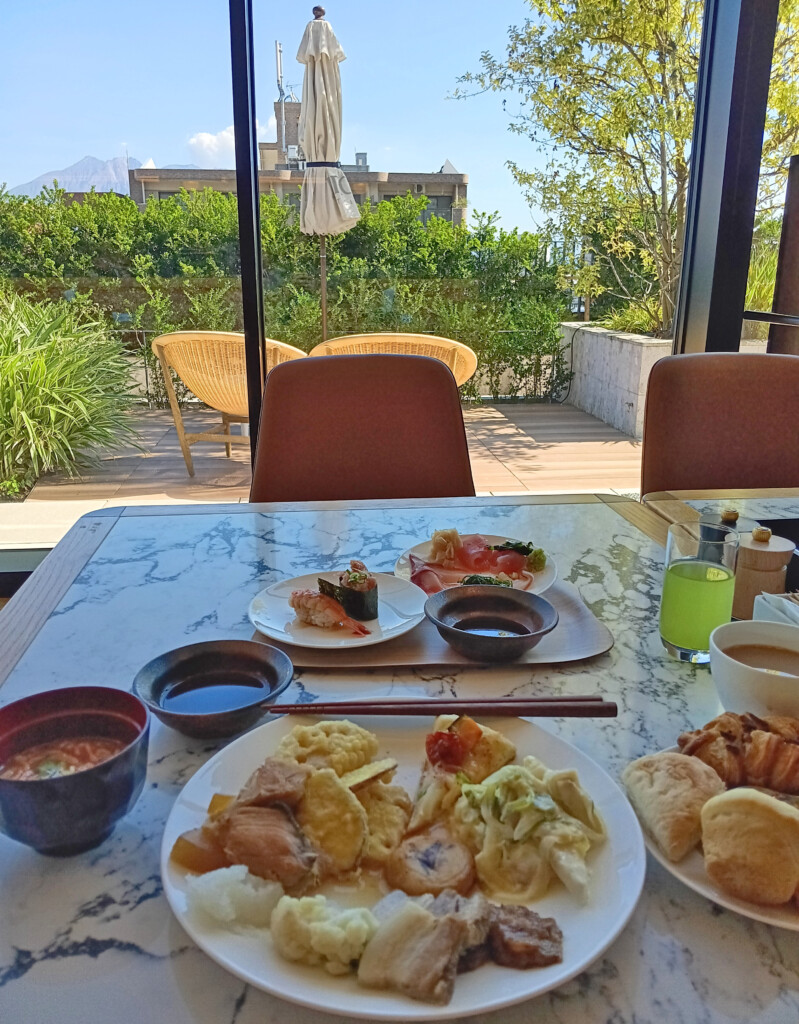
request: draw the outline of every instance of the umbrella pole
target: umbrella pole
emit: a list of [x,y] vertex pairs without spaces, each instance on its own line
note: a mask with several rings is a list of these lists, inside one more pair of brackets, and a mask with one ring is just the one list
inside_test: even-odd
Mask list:
[[327,284],[326,261],[326,235],[320,235],[320,265],[321,287],[321,306],[322,328],[322,342],[327,341]]

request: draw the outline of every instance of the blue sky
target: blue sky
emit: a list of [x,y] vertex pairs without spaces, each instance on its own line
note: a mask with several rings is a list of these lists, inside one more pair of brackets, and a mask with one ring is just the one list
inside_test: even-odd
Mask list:
[[[138,0],[134,5],[95,0],[40,0],[4,5],[0,60],[0,181],[12,186],[90,155],[106,159],[128,153],[142,161],[152,158],[155,165],[193,163],[203,166],[232,166],[232,112],[227,0]],[[470,209],[501,212],[501,226],[534,229],[535,221],[504,163],[511,158],[528,167],[537,159],[531,142],[510,133],[499,95],[486,95],[463,101],[448,100],[459,74],[477,67],[481,50],[502,51],[509,25],[523,22],[527,8],[523,0],[462,0],[458,4],[441,0],[403,0],[393,5],[346,0],[327,6],[327,15],[349,57],[342,65],[344,108],[343,161],[351,161],[355,150],[366,150],[373,170],[436,171],[447,158],[469,178]],[[294,58],[314,2],[285,4],[255,0],[257,107],[263,138],[273,138],[272,105],[276,98],[274,41],[283,43],[285,81],[301,92],[302,68]]]

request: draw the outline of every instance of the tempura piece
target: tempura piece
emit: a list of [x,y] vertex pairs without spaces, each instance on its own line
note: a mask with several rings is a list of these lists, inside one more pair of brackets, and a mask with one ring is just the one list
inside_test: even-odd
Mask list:
[[297,809],[298,821],[305,834],[322,854],[321,872],[325,875],[337,876],[352,870],[358,863],[367,838],[367,813],[357,797],[344,785],[331,768],[316,770],[306,782],[305,793]]
[[310,725],[297,725],[281,740],[276,752],[277,757],[311,765],[315,767],[330,767],[340,776],[360,768],[372,760],[377,752],[379,744],[376,736],[352,722],[346,721],[325,721]]
[[405,832],[411,811],[411,802],[409,796],[401,786],[375,782],[359,791],[357,795],[366,812],[368,833],[362,859],[365,866],[378,866],[383,864],[400,843]]

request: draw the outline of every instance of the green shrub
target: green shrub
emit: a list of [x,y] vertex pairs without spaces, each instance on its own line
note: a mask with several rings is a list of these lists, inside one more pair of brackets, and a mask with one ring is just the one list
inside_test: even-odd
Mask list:
[[71,474],[92,462],[95,448],[111,448],[134,436],[123,415],[130,402],[130,367],[119,344],[111,339],[104,324],[89,318],[85,305],[73,310],[66,304],[35,304],[20,296],[0,293],[0,493],[13,497],[32,485],[41,473],[59,469]]

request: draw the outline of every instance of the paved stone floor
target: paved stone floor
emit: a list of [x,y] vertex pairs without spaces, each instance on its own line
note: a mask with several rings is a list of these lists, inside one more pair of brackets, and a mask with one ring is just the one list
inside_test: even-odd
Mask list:
[[[234,445],[231,459],[226,458],[222,444],[200,443],[192,447],[196,476],[189,478],[169,411],[142,411],[135,414],[135,426],[140,436],[140,449],[132,446],[103,454],[98,465],[78,479],[57,475],[43,477],[23,503],[0,503],[0,547],[53,546],[81,515],[91,510],[120,505],[247,501],[250,480],[249,447]],[[476,490],[482,494],[547,493],[590,491],[635,492],[640,480],[640,443],[572,406],[507,403],[464,407],[464,413]],[[188,429],[200,431],[218,423],[218,415],[209,411],[189,411],[185,417]]]

